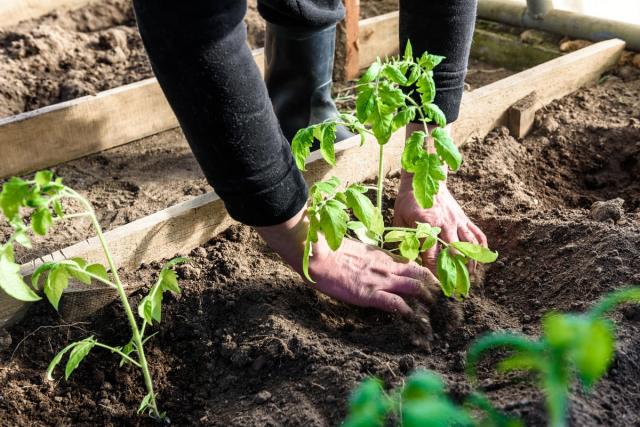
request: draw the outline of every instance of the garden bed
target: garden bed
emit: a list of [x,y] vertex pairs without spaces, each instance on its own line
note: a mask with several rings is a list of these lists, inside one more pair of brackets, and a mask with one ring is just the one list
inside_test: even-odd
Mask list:
[[[492,247],[500,252],[499,262],[489,266],[465,303],[442,301],[432,307],[414,306],[425,322],[403,320],[371,310],[354,308],[328,299],[302,283],[247,227],[237,226],[190,253],[195,263],[179,269],[184,291],[180,298],[168,297],[159,334],[150,342],[148,352],[162,407],[176,425],[300,425],[313,426],[336,425],[344,418],[348,393],[365,375],[376,375],[395,386],[415,367],[430,368],[442,374],[454,396],[461,396],[471,389],[464,379],[464,351],[471,340],[488,330],[511,329],[536,334],[541,315],[552,309],[583,310],[603,293],[640,279],[636,266],[640,263],[640,107],[640,78],[613,75],[597,86],[585,88],[542,109],[532,134],[518,142],[504,129],[498,129],[481,141],[472,141],[462,148],[466,161],[460,172],[450,178],[450,187],[470,215],[487,233]],[[72,339],[92,334],[109,343],[125,342],[129,334],[125,319],[113,304],[85,322],[66,324],[46,304],[38,304],[23,322],[0,337],[0,394],[0,420],[8,425],[86,424],[145,425],[151,421],[132,415],[144,393],[136,372],[118,369],[115,356],[94,351],[69,382],[46,383],[43,373],[53,354]],[[150,212],[206,190],[206,185],[179,132],[169,132],[146,140],[58,167],[57,172],[96,201],[104,222],[115,213],[123,223],[135,218],[146,203]],[[611,371],[589,396],[575,395],[571,410],[572,425],[639,425],[640,355],[640,311],[628,308],[616,318],[620,322],[618,352]],[[498,406],[524,417],[528,425],[544,425],[541,395],[518,376],[492,377],[481,382]],[[149,283],[159,264],[144,266],[125,277],[135,283]],[[391,206],[397,177],[389,177],[385,205]],[[594,202],[624,198],[624,205],[613,201],[597,212],[590,210]],[[139,190],[117,185],[137,178]],[[165,201],[137,203],[150,195]],[[168,164],[175,168],[168,174],[166,159],[179,157]],[[155,164],[134,164],[142,157]],[[166,188],[174,172],[178,179]]]

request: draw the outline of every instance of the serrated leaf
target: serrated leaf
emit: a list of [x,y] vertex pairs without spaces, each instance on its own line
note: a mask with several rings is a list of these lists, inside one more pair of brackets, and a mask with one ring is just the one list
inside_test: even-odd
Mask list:
[[346,233],[347,229],[347,224],[349,218],[341,203],[335,200],[328,200],[320,211],[320,228],[330,248],[334,251],[339,248]]
[[20,265],[16,264],[12,259],[12,256],[7,256],[5,252],[0,258],[0,288],[11,297],[21,301],[36,301],[42,299],[25,283],[20,271]]
[[439,187],[439,182],[444,180],[446,176],[442,170],[437,156],[430,154],[420,158],[414,165],[414,174],[412,183],[414,196],[420,207],[427,209],[433,207],[433,197],[438,193]]
[[376,211],[376,209],[370,199],[360,192],[355,188],[349,187],[345,192],[348,207],[352,209],[355,217],[365,225],[367,229],[371,229],[372,221]]
[[467,259],[459,255],[454,255],[453,257],[456,267],[456,284],[454,292],[454,297],[467,297],[469,293],[470,287],[470,280],[469,273],[467,267]]
[[415,172],[415,165],[422,156],[426,153],[423,148],[424,142],[426,135],[423,131],[417,131],[412,133],[406,141],[401,158],[401,164],[403,169],[408,172]]
[[379,98],[386,107],[385,112],[393,110],[405,104],[405,96],[401,89],[394,87],[385,81],[380,83],[378,89],[378,94]]
[[432,131],[432,137],[433,137],[437,154],[444,160],[449,167],[454,171],[458,170],[462,162],[462,157],[449,134],[444,128],[437,128]]
[[454,294],[457,286],[457,276],[458,272],[454,258],[449,252],[450,251],[444,249],[439,252],[437,260],[437,277],[440,282],[441,289],[442,289],[445,296],[450,297]]
[[297,167],[300,171],[305,171],[305,163],[307,158],[310,154],[314,139],[313,134],[313,128],[305,128],[299,130],[295,135],[292,141],[291,146],[292,153]]
[[53,177],[53,173],[47,170],[44,170],[36,172],[34,179],[35,182],[42,187],[48,185],[51,181]]
[[433,102],[435,98],[436,90],[435,83],[430,73],[422,73],[416,82],[416,87],[417,92],[421,95],[421,101],[423,108]]
[[374,109],[373,113],[370,117],[369,121],[371,122],[371,129],[374,135],[377,140],[378,144],[385,145],[389,140],[393,132],[393,121],[394,115],[391,113],[384,113],[376,109]]
[[387,232],[384,237],[384,241],[385,243],[389,243],[402,242],[407,234],[411,234],[412,233],[408,231],[396,230],[392,230],[388,232]]
[[407,40],[407,42],[405,46],[404,56],[404,60],[407,61],[413,61],[413,51],[412,46],[410,40]]
[[19,178],[14,177],[3,184],[2,191],[0,194],[0,207],[8,220],[12,220],[18,215],[20,207],[22,206],[25,198],[29,195],[30,189],[29,184],[25,181]]
[[147,393],[141,402],[137,411],[137,414],[140,414],[147,410],[150,406],[152,395],[151,393]]
[[403,109],[396,114],[393,119],[393,127],[394,131],[401,128],[409,123],[415,119],[416,111],[416,107],[408,107],[405,109]]
[[316,182],[312,187],[312,192],[316,191],[328,196],[333,196],[336,192],[341,183],[340,179],[334,176],[326,180]]
[[[121,350],[122,353],[128,356],[133,352],[135,348],[134,346],[133,337]],[[120,368],[126,364],[130,363],[128,359],[121,357],[121,359],[119,364]]]
[[66,268],[62,265],[55,265],[50,271],[45,282],[44,288],[44,292],[52,306],[58,311],[58,308],[60,299],[64,291],[68,287],[69,274]]
[[372,82],[373,80],[377,79],[379,75],[382,68],[382,64],[378,61],[375,61],[367,70],[361,77],[358,83],[361,84]]
[[439,107],[435,104],[431,103],[431,104],[426,105],[424,109],[425,115],[429,120],[435,122],[440,128],[444,128],[447,123],[445,115]]
[[396,66],[393,64],[389,63],[384,65],[383,71],[383,75],[384,75],[392,81],[398,84],[403,85],[407,85],[407,79],[403,72]]
[[92,336],[81,341],[73,348],[69,356],[65,369],[65,380],[67,380],[80,363],[88,354],[95,345],[95,341]]
[[358,221],[350,221],[347,225],[348,229],[354,232],[357,238],[364,243],[372,245],[377,245],[378,242],[375,234],[370,231],[362,222]]
[[109,277],[106,269],[103,265],[99,264],[91,264],[86,267],[86,271],[91,274],[95,276],[99,277],[106,281],[109,281]]
[[374,111],[375,107],[375,94],[374,89],[368,86],[363,86],[359,88],[358,93],[356,99],[356,116],[358,120],[362,123],[367,122],[369,118]]
[[33,231],[37,234],[42,236],[46,235],[53,221],[50,211],[46,208],[38,208],[31,217],[31,224]]
[[59,218],[64,218],[64,212],[62,204],[59,200],[55,200],[52,204],[54,211]]
[[418,239],[414,233],[407,233],[402,241],[399,246],[400,254],[405,258],[411,261],[415,260],[419,254],[420,243]]
[[467,242],[452,242],[451,245],[461,253],[467,257],[479,262],[484,263],[490,263],[495,261],[498,257],[498,253],[490,250],[480,245]]
[[419,65],[427,70],[431,70],[440,64],[445,58],[444,56],[435,55],[425,52],[418,61]]
[[336,138],[336,123],[328,123],[321,126],[322,132],[322,138],[320,141],[320,148],[321,154],[325,161],[334,167],[336,163],[334,145]]
[[49,381],[53,381],[53,372],[64,356],[65,354],[79,344],[81,341],[75,342],[70,344],[57,353],[49,364],[46,373],[46,377]]
[[45,262],[36,268],[36,270],[32,273],[31,278],[31,282],[33,287],[37,289],[39,288],[39,281],[40,277],[43,273],[52,269],[58,264],[54,262]]
[[162,315],[162,306],[163,296],[165,292],[169,291],[175,294],[179,294],[181,290],[178,283],[177,277],[177,273],[173,270],[169,268],[163,268],[155,285],[150,290],[148,295],[141,300],[138,306],[138,315],[145,320],[148,324],[152,325],[154,321],[160,323]]

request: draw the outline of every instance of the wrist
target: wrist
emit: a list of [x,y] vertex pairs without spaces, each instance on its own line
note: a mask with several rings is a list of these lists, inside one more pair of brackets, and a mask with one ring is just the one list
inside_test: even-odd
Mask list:
[[297,271],[300,272],[301,266],[302,255],[304,251],[304,245],[309,225],[306,213],[307,206],[306,205],[300,210],[293,217],[277,225],[261,227],[255,227],[257,232],[270,248],[280,255],[283,259]]

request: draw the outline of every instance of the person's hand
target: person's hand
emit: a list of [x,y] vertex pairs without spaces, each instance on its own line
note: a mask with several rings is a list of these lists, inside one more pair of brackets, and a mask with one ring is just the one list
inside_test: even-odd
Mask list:
[[[371,307],[408,316],[412,310],[402,297],[417,297],[428,303],[434,302],[440,292],[438,281],[429,270],[414,263],[398,262],[384,251],[346,237],[337,251],[333,253],[320,233],[318,243],[314,244],[309,262],[309,274],[315,282],[310,286],[332,297],[344,302],[364,307]],[[257,227],[256,230],[272,249],[278,253],[284,260],[302,276],[302,260],[304,245],[308,224],[305,214],[306,207],[285,223],[269,227]]]
[[[405,227],[415,227],[417,222],[427,223],[431,225],[442,229],[440,236],[445,242],[450,243],[457,241],[464,241],[482,245],[487,247],[487,239],[484,233],[468,217],[448,189],[445,181],[440,182],[438,195],[434,196],[432,209],[422,209],[415,199],[412,188],[412,174],[402,170],[400,186],[394,208],[394,226]],[[435,273],[437,257],[440,249],[439,243],[422,254],[423,265],[427,267]],[[407,136],[415,129],[411,129],[407,126]],[[475,264],[473,262],[469,267],[474,268]]]

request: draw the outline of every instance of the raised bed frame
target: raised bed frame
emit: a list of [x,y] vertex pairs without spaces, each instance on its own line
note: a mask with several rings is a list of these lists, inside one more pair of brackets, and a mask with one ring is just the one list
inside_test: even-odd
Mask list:
[[[147,80],[107,91],[93,97],[86,97],[0,120],[0,146],[8,156],[0,165],[0,177],[48,166],[136,140],[178,126],[177,122],[163,96],[155,79]],[[497,126],[513,123],[513,114],[509,114],[510,107],[534,92],[536,101],[531,108],[537,108],[573,92],[584,85],[598,80],[602,73],[616,64],[625,46],[623,41],[615,39],[602,42],[544,63],[468,93],[464,95],[459,118],[453,128],[454,139],[459,146],[471,138],[481,138]],[[233,223],[218,196],[211,192],[116,228],[106,233],[116,263],[123,267],[131,267],[185,253],[209,240]],[[337,167],[330,169],[316,152],[309,159],[305,176],[309,184],[334,174],[346,183],[364,180],[376,175],[378,148],[371,143],[359,148],[359,136],[336,144]],[[393,55],[398,49],[398,12],[365,20],[360,23],[360,38],[358,42],[358,69],[366,67],[378,56]],[[80,256],[92,261],[102,261],[102,253],[96,239],[89,239],[23,265],[22,272],[28,275],[42,262]],[[0,291],[0,328],[19,320],[30,304],[14,300]],[[385,150],[386,173],[399,170],[404,138],[404,129],[395,134]],[[63,298],[72,298],[91,292],[111,292],[102,288],[83,288],[82,293],[72,285]],[[32,148],[43,145],[65,147],[57,150],[43,149],[41,153],[56,152],[49,156],[33,153]],[[255,50],[254,55],[259,66],[263,63],[261,50]],[[15,153],[9,150],[21,150],[25,145],[31,148]]]

